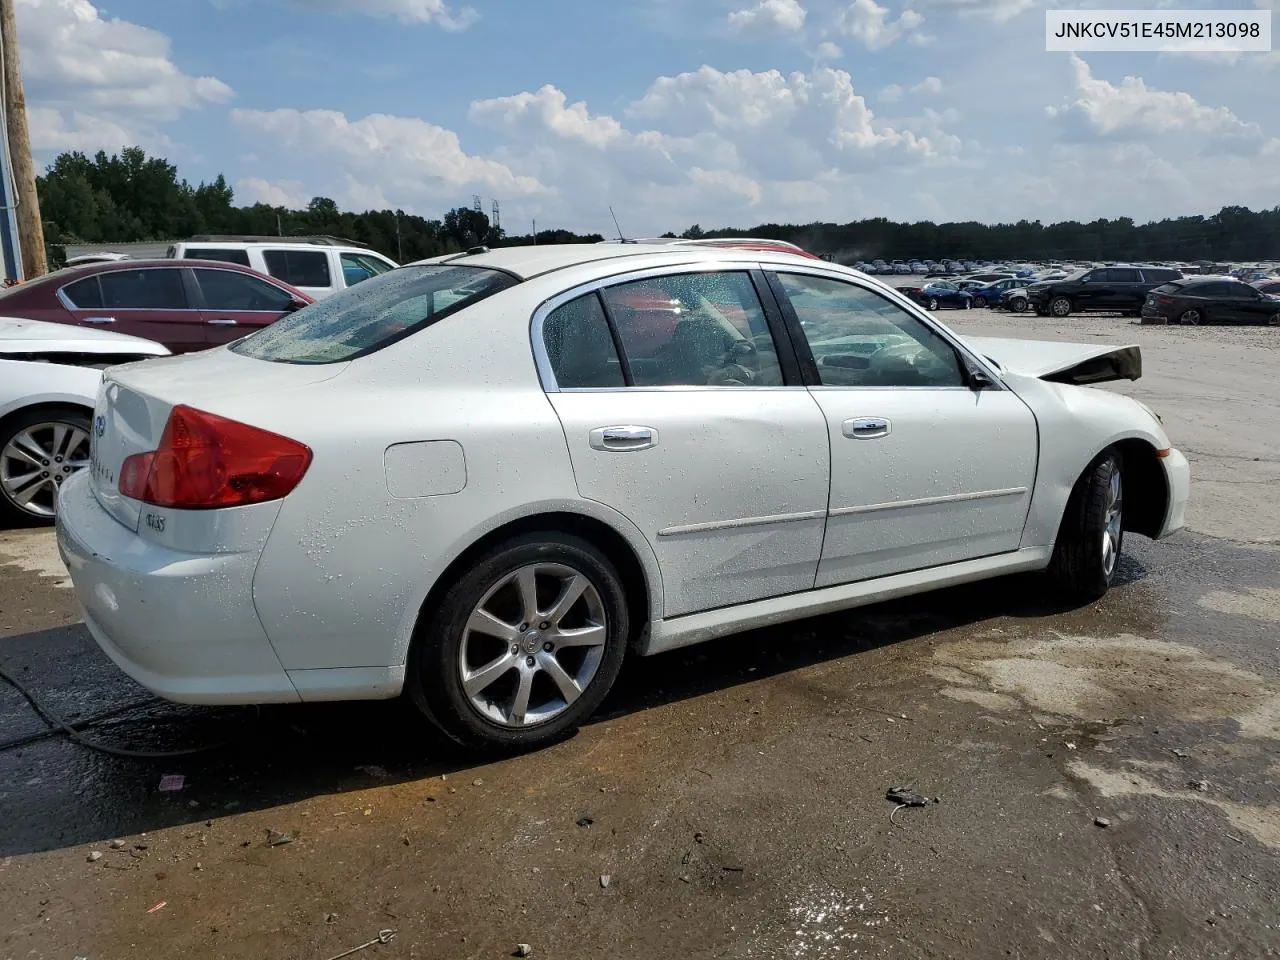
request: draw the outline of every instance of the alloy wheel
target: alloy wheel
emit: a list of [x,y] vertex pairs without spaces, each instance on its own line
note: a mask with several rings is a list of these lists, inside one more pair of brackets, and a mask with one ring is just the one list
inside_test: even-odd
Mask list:
[[1104,574],[1109,580],[1117,565],[1122,543],[1122,482],[1120,470],[1116,469],[1112,473],[1106,495],[1106,508],[1104,516],[1102,551],[1102,559]]
[[60,484],[72,474],[89,465],[89,432],[77,425],[60,421],[31,424],[10,437],[0,453],[0,492],[19,510],[33,517],[47,520],[55,515]]
[[1025,312],[1028,307],[1028,303],[1025,298],[1014,298],[1011,304],[1013,311],[1017,313]]
[[1065,317],[1069,315],[1071,310],[1071,305],[1069,300],[1064,297],[1059,297],[1052,301],[1050,308],[1051,313],[1056,317]]
[[1180,323],[1187,325],[1198,325],[1202,322],[1202,318],[1200,312],[1194,309],[1190,309],[1181,314],[1179,318]]
[[608,636],[608,625],[602,596],[586,575],[562,563],[529,564],[505,575],[484,594],[469,617],[462,636],[458,665],[462,689],[474,709],[488,720],[508,728],[522,728],[550,721],[570,707],[583,693],[598,672]]

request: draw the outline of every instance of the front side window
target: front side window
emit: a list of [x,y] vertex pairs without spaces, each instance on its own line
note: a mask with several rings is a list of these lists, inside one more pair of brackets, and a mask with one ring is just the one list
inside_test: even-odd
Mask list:
[[783,380],[775,345],[751,277],[745,272],[683,274],[646,279],[605,288],[600,295],[616,330],[634,386],[782,386]]
[[295,287],[315,287],[326,288],[331,286],[329,263],[327,254],[322,251],[300,250],[265,250],[263,254],[266,267],[269,274]]
[[392,269],[391,265],[380,259],[372,256],[356,253],[341,253],[340,259],[346,286],[351,286]]
[[102,308],[107,309],[159,309],[184,310],[188,307],[180,269],[153,268],[141,270],[122,270],[103,273],[98,276],[102,295]]
[[839,280],[808,275],[779,273],[777,277],[801,324],[824,386],[886,387],[963,387],[966,382],[956,350],[940,335],[902,307],[865,288]]
[[285,291],[253,275],[228,270],[196,268],[193,272],[202,294],[205,308],[212,310],[282,312],[288,309],[293,297]]
[[319,364],[345,361],[372,353],[450,316],[517,283],[510,275],[484,268],[439,264],[400,268],[303,308],[237,343],[230,348],[239,354],[275,362]]

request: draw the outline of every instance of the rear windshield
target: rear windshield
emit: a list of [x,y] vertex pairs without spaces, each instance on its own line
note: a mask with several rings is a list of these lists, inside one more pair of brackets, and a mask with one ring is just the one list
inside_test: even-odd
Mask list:
[[1166,283],[1153,289],[1152,293],[1167,294],[1171,294],[1179,292],[1181,288],[1181,285],[1174,283]]
[[239,354],[268,361],[307,364],[333,363],[353,359],[376,351],[517,283],[510,275],[484,268],[440,264],[397,268],[302,309],[237,342],[231,349]]

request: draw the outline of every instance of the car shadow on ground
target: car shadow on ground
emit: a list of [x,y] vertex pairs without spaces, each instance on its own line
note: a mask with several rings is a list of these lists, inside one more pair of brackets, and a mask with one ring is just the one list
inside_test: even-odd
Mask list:
[[[0,640],[0,667],[67,720],[128,704],[146,704],[90,726],[83,735],[103,744],[143,751],[176,751],[213,745],[215,750],[164,758],[137,758],[96,752],[59,735],[0,751],[0,858],[147,832],[347,791],[466,771],[490,759],[461,755],[434,740],[425,723],[404,700],[247,708],[200,708],[153,700],[111,664],[80,625],[11,636]],[[1042,578],[1024,574],[739,634],[652,658],[632,658],[595,719],[596,723],[845,657],[1001,617],[1038,620],[1067,613],[1072,607],[1048,599]],[[36,734],[47,728],[21,695],[0,680],[0,742]],[[1139,562],[1126,555],[1120,580],[1131,583],[1146,575]],[[161,779],[177,775],[183,779],[179,791],[163,791]]]

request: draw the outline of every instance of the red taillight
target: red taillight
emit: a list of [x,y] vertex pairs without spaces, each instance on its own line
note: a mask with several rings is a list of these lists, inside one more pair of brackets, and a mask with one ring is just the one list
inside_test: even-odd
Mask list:
[[1172,305],[1174,302],[1173,298],[1162,295],[1157,295],[1156,300],[1157,304],[1164,306]]
[[294,489],[305,474],[313,457],[310,448],[289,438],[179,404],[172,409],[157,450],[129,456],[121,466],[119,488],[122,495],[158,506],[186,509],[207,509],[246,505],[282,498]]

